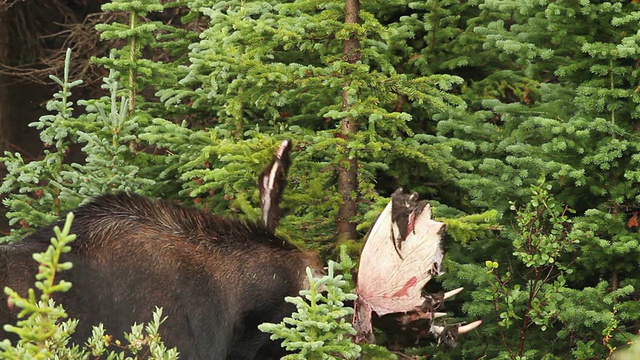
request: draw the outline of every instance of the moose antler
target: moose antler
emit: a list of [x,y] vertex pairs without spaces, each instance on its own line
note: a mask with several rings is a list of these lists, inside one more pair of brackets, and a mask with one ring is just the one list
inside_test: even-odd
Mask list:
[[[445,224],[432,219],[430,205],[425,201],[418,201],[417,193],[405,194],[401,187],[392,195],[391,200],[377,219],[369,233],[361,254],[356,287],[358,298],[355,303],[354,326],[357,331],[355,342],[374,342],[370,315],[375,312],[380,316],[391,313],[406,313],[401,320],[407,322],[419,319],[433,319],[447,314],[434,312],[441,308],[444,300],[460,292],[462,288],[445,293],[439,293],[423,296],[422,289],[432,276],[441,273],[441,265],[443,257],[442,236],[446,228]],[[440,335],[444,330],[432,325],[432,332]],[[456,336],[460,329],[456,328]]]

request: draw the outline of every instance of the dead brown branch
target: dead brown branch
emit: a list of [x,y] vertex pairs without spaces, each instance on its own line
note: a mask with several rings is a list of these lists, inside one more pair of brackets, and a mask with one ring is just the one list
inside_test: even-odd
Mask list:
[[[89,62],[92,56],[100,55],[107,51],[109,45],[99,42],[98,32],[94,29],[95,24],[112,20],[113,16],[98,12],[84,16],[77,9],[88,4],[81,0],[77,1],[50,0],[45,2],[0,0],[0,15],[8,23],[6,27],[12,44],[5,44],[9,47],[10,55],[0,59],[0,75],[6,75],[13,82],[28,82],[42,84],[52,84],[49,74],[61,74],[64,67],[65,50],[72,47],[73,54],[70,78],[85,80],[84,86],[89,85],[100,79],[104,75]],[[18,47],[14,39],[20,39]]]
[[40,41],[50,38],[63,39],[61,45],[55,48],[40,47],[34,55],[35,61],[14,65],[6,64],[0,64],[0,74],[8,75],[16,79],[41,84],[52,84],[48,76],[52,74],[61,74],[64,67],[65,50],[70,47],[73,51],[70,79],[83,79],[85,87],[99,80],[104,74],[90,63],[90,57],[105,53],[108,47],[105,43],[100,43],[97,31],[93,28],[95,24],[106,20],[107,15],[102,13],[89,15],[82,23],[58,24],[65,29],[56,33],[39,36]]

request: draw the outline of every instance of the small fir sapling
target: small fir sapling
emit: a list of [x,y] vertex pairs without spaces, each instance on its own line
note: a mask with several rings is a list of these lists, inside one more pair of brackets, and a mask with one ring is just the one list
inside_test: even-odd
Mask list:
[[[40,139],[47,148],[42,159],[25,161],[20,153],[6,153],[0,159],[7,171],[0,188],[0,194],[8,194],[2,203],[9,209],[7,216],[11,225],[21,225],[11,230],[11,234],[0,241],[15,241],[39,227],[51,223],[63,213],[79,205],[82,201],[100,193],[112,191],[133,191],[145,193],[157,182],[150,177],[141,176],[140,171],[146,167],[130,146],[137,139],[139,116],[130,116],[127,110],[129,100],[123,96],[119,102],[116,94],[120,91],[116,72],[112,71],[104,80],[103,88],[110,92],[110,96],[88,101],[77,101],[81,105],[86,107],[86,113],[73,117],[74,104],[70,99],[72,88],[80,84],[81,80],[71,81],[69,75],[71,51],[67,50],[63,79],[51,75],[53,79],[61,88],[47,104],[47,109],[55,113],[44,116],[29,125],[40,130]],[[70,160],[70,148],[72,144],[84,144],[80,153]],[[79,155],[85,158],[81,163],[72,161]]]
[[298,310],[278,324],[265,323],[259,326],[260,331],[271,333],[271,340],[283,339],[282,346],[293,353],[282,358],[292,360],[301,359],[357,359],[361,353],[361,347],[351,341],[356,332],[350,321],[353,313],[353,308],[346,306],[345,301],[354,301],[357,297],[353,292],[354,288],[353,284],[346,280],[344,275],[335,275],[335,269],[348,275],[355,264],[347,255],[344,246],[341,250],[341,260],[339,264],[329,260],[327,275],[319,279],[313,279],[311,270],[307,267],[307,273],[311,289],[300,291],[300,296],[294,297],[286,297],[286,301],[295,305]]

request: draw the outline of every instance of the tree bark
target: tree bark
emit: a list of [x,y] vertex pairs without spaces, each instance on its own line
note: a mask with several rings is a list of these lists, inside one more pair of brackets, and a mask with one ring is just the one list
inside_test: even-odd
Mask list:
[[[339,164],[338,171],[338,191],[343,200],[339,208],[337,221],[339,238],[346,240],[357,240],[356,224],[350,220],[356,215],[357,170],[358,168],[358,160],[356,156],[352,157],[348,157]],[[354,35],[344,42],[344,60],[352,64],[357,62],[361,59],[360,44],[358,38]],[[346,0],[345,7],[345,24],[356,24],[360,22],[359,12],[360,10],[360,4],[359,0]],[[344,117],[341,122],[341,128],[342,136],[347,142],[352,141],[350,137],[358,131],[357,120],[351,117]],[[350,82],[344,84],[342,95],[342,111],[347,110],[351,105],[349,101],[348,89]],[[348,153],[348,149],[343,150]]]

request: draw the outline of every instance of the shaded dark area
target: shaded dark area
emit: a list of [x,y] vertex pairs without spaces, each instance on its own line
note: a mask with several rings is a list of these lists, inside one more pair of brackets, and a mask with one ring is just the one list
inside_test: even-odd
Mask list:
[[55,89],[49,75],[54,74],[61,77],[64,64],[65,49],[73,48],[71,79],[82,79],[86,82],[74,94],[76,98],[89,91],[101,77],[101,71],[89,64],[90,57],[105,52],[106,46],[99,46],[99,40],[93,25],[101,19],[100,6],[106,1],[85,1],[81,0],[69,1],[54,0],[45,2],[25,1],[0,1],[0,150],[19,151],[29,158],[37,157],[43,148],[37,139],[37,132],[30,129],[27,125],[46,112],[44,105],[51,97]]
[[[107,1],[72,0],[32,1],[0,0],[0,151],[20,152],[26,160],[38,158],[42,154],[43,145],[39,140],[37,131],[27,125],[46,113],[45,105],[56,89],[48,75],[62,76],[65,48],[73,48],[72,71],[71,78],[82,79],[86,82],[72,94],[75,99],[81,98],[95,90],[102,75],[101,70],[89,63],[90,57],[105,52],[106,45],[100,44],[97,33],[92,27],[105,16],[100,12],[101,5]],[[4,206],[0,206],[0,235],[9,231]],[[0,178],[4,180],[4,169],[0,165]]]

